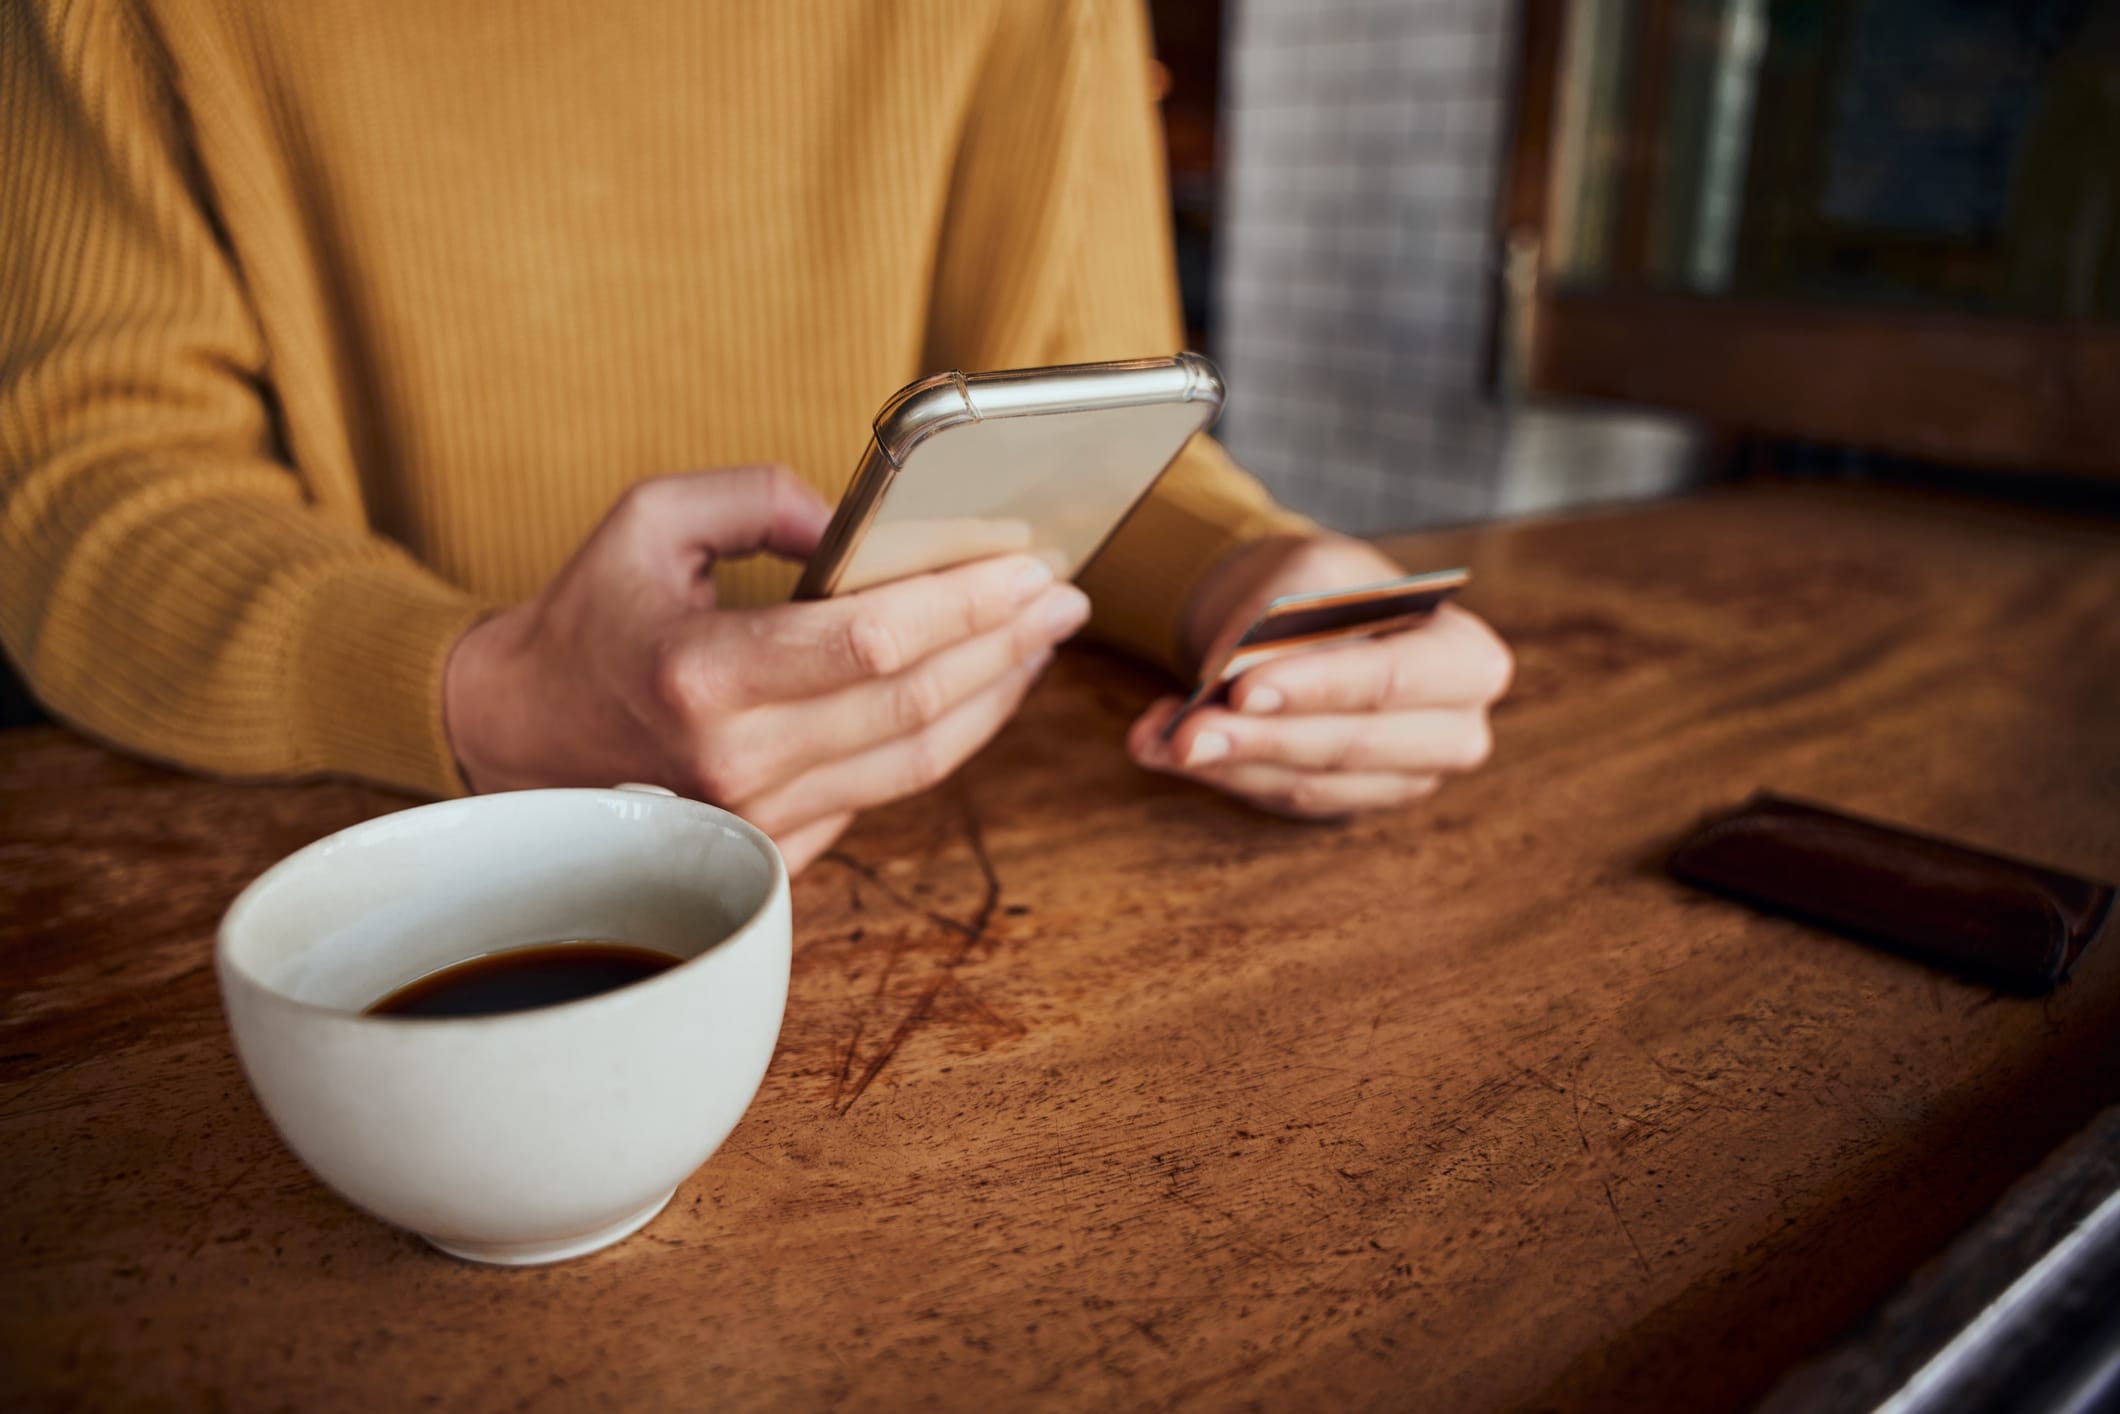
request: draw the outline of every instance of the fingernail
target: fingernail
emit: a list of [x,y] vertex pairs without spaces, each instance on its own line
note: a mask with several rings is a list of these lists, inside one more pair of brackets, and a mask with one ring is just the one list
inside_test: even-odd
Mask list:
[[1089,616],[1090,606],[1087,597],[1078,590],[1069,587],[1052,594],[1042,611],[1046,628],[1053,638],[1064,638],[1079,629]]
[[1011,590],[1017,602],[1027,602],[1053,581],[1054,575],[1051,566],[1041,560],[1032,560],[1018,570],[1011,582]]
[[1247,694],[1241,707],[1242,712],[1253,714],[1269,714],[1279,711],[1285,704],[1285,698],[1281,692],[1271,687],[1260,687]]
[[1219,761],[1229,755],[1231,744],[1227,736],[1221,733],[1205,732],[1195,738],[1184,762],[1187,767],[1195,767]]

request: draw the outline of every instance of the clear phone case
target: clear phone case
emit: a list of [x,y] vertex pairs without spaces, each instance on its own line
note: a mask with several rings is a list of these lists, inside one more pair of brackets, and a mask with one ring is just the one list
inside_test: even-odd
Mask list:
[[865,457],[796,591],[797,598],[820,598],[985,556],[1023,549],[1046,553],[1070,578],[1087,564],[1193,435],[1211,426],[1223,404],[1223,383],[1211,362],[1196,353],[1171,357],[967,375],[952,371],[923,379],[898,392],[879,412]]

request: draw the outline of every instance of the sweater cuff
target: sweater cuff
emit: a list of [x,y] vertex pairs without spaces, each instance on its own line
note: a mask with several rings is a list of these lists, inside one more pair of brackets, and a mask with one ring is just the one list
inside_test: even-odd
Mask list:
[[469,793],[449,744],[443,717],[442,684],[447,659],[459,637],[489,610],[486,605],[440,581],[401,564],[371,563],[345,567],[317,590],[298,640],[290,685],[298,737],[305,754],[317,767],[436,798]]
[[1189,503],[1152,494],[1135,510],[1111,544],[1084,571],[1078,581],[1092,599],[1091,635],[1184,678],[1196,670],[1182,646],[1183,614],[1201,580],[1235,548],[1277,534],[1316,535],[1319,529],[1312,521],[1267,503],[1262,506],[1188,498]]

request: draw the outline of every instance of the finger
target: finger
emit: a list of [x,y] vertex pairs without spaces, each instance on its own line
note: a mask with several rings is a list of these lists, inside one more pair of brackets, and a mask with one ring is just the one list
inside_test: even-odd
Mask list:
[[1253,669],[1239,677],[1229,694],[1232,707],[1249,714],[1359,712],[1382,707],[1441,707],[1483,704],[1500,696],[1508,684],[1513,666],[1507,649],[1481,619],[1454,605],[1443,605],[1429,621],[1417,628],[1324,650],[1294,654]]
[[1127,736],[1128,754],[1143,764],[1159,768],[1168,762],[1168,748],[1164,740],[1164,733],[1170,721],[1182,707],[1183,698],[1171,696],[1156,699],[1131,726]]
[[1312,772],[1271,764],[1241,763],[1179,773],[1226,792],[1272,812],[1301,818],[1324,819],[1401,806],[1432,794],[1439,785],[1437,776],[1386,772]]
[[853,813],[839,813],[814,820],[776,837],[775,842],[781,853],[790,877],[796,876],[832,846],[854,818]]
[[1261,716],[1218,710],[1199,712],[1181,724],[1169,743],[1169,758],[1186,769],[1225,761],[1273,763],[1302,770],[1336,772],[1455,772],[1473,770],[1487,759],[1492,746],[1485,708],[1468,708]]
[[700,772],[717,798],[741,801],[755,797],[813,767],[847,758],[871,747],[922,730],[970,698],[1039,657],[1080,628],[1090,612],[1087,598],[1071,586],[1055,585],[1005,624],[937,651],[907,670],[799,702],[752,709],[716,733]]
[[980,749],[1008,721],[1045,662],[1036,659],[979,692],[920,731],[873,747],[853,757],[821,765],[750,805],[745,815],[771,834],[778,822],[804,820],[838,812],[857,811],[915,794],[942,781]]
[[628,532],[682,560],[688,573],[696,573],[698,556],[737,557],[764,550],[795,559],[811,555],[830,520],[831,508],[785,466],[755,465],[660,476],[636,483],[620,499],[611,514]]
[[1033,556],[1009,555],[916,576],[829,600],[788,604],[748,613],[749,640],[731,651],[718,632],[705,635],[705,652],[723,655],[720,662],[704,664],[705,672],[726,671],[740,700],[753,704],[808,698],[904,671],[937,651],[1007,622],[1054,583],[1051,565]]

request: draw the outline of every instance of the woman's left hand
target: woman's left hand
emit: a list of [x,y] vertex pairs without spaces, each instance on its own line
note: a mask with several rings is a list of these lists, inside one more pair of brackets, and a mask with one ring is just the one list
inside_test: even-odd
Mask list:
[[[1198,780],[1275,812],[1304,817],[1335,817],[1403,804],[1433,793],[1445,775],[1475,769],[1491,752],[1488,707],[1506,691],[1514,667],[1508,648],[1481,619],[1447,603],[1428,622],[1409,630],[1282,658],[1246,671],[1232,685],[1226,706],[1196,710],[1166,742],[1163,733],[1181,698],[1157,700],[1129,731],[1128,752],[1143,767]],[[1271,538],[1243,548],[1211,574],[1194,595],[1186,626],[1186,644],[1207,662],[1241,634],[1267,602],[1280,595],[1362,585],[1398,577],[1406,572],[1365,542],[1337,536]]]

